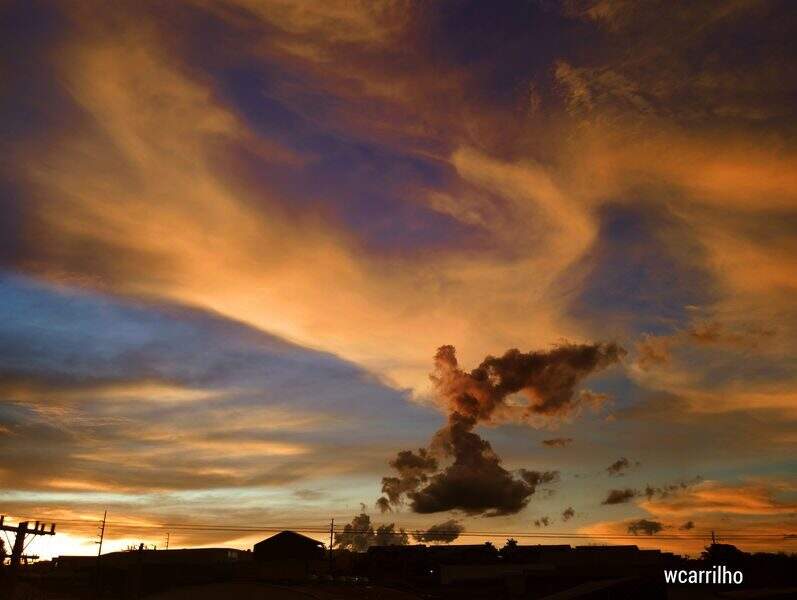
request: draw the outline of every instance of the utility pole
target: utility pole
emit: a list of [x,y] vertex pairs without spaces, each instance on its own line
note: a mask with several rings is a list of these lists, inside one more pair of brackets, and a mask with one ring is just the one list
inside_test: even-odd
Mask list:
[[95,542],[98,546],[98,550],[96,568],[96,581],[98,598],[102,595],[102,583],[101,560],[102,545],[104,540],[104,535],[106,527],[107,517],[107,508],[104,512],[103,519],[100,526],[99,535],[99,540]]
[[329,552],[329,575],[332,576],[333,572],[333,547],[334,525],[334,518],[331,519],[330,529]]
[[100,526],[99,541],[94,542],[98,544],[98,559],[100,557],[104,538],[104,534],[106,526],[107,514],[107,508],[104,512],[103,519]]
[[20,565],[25,547],[25,539],[27,535],[37,536],[40,535],[55,535],[55,524],[51,524],[49,530],[46,530],[44,523],[36,522],[32,529],[29,527],[29,521],[20,522],[16,527],[4,524],[5,516],[0,514],[0,530],[16,533],[11,555],[11,562],[10,564],[13,571]]
[[26,546],[25,542],[26,536],[55,535],[55,524],[50,524],[49,530],[46,530],[44,523],[36,521],[33,528],[29,528],[29,521],[19,522],[16,527],[4,524],[5,516],[0,514],[0,530],[15,533],[14,543],[12,549],[10,563],[10,580],[8,588],[11,594],[15,585],[17,572],[22,560]]
[[712,541],[712,545],[717,543],[716,542],[715,532],[716,531],[712,530],[711,535]]
[[165,538],[165,549],[168,550],[169,548],[170,534],[171,533],[167,532]]

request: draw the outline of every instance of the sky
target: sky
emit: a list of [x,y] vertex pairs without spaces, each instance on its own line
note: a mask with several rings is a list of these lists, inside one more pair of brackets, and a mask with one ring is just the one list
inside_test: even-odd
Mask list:
[[0,510],[12,523],[26,518],[58,523],[57,534],[30,547],[42,556],[94,553],[98,519],[108,510],[107,550],[139,543],[179,546],[249,547],[265,533],[181,528],[165,524],[311,528],[347,522],[364,507],[374,522],[422,530],[454,518],[468,531],[501,544],[509,533],[580,534],[595,544],[617,540],[689,554],[700,552],[711,530],[746,550],[797,550],[797,310],[797,63],[793,45],[797,16],[786,1],[722,0],[679,4],[625,0],[392,1],[190,0],[175,2],[6,1],[0,7]]

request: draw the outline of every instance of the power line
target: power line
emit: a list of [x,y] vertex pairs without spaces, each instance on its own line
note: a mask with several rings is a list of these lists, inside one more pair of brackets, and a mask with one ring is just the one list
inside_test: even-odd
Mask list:
[[[642,535],[611,533],[603,534],[553,531],[541,532],[517,531],[467,531],[463,532],[452,530],[407,529],[404,534],[400,531],[382,533],[385,535],[400,536],[406,534],[456,534],[460,537],[505,537],[536,539],[640,540],[647,539],[670,540],[707,540],[710,536],[710,531],[685,534],[666,534]],[[215,533],[267,533],[283,531],[287,529],[319,534],[327,534],[331,531],[329,525],[303,525],[298,523],[282,525],[254,525],[183,523],[172,522],[144,524],[107,522],[107,526],[117,531],[126,531],[169,530],[182,533],[200,532]],[[774,532],[759,533],[741,530],[729,530],[720,533],[725,540],[756,541],[790,540],[791,532],[773,533]],[[90,525],[96,526],[97,521],[82,519],[62,520],[58,521],[63,524]],[[370,530],[357,530],[349,529],[348,534],[368,534]],[[344,529],[335,527],[332,533],[344,533]]]
[[9,538],[7,533],[6,530],[3,530],[3,533],[5,538],[7,542],[7,547],[9,550],[12,546],[12,545]]
[[[702,540],[708,540],[710,536],[659,535],[607,534],[588,534],[566,533],[535,534],[511,532],[458,532],[457,537],[506,537],[543,540],[548,539],[603,540],[640,540],[649,539],[691,541]],[[265,528],[254,530],[224,529],[186,529],[179,530],[180,533],[277,533],[287,528]],[[722,535],[723,539],[727,540],[750,541],[778,541],[791,540],[787,536],[781,535]],[[404,533],[398,532],[388,532],[381,535],[402,536],[406,534],[412,535],[431,534],[444,535],[446,532],[436,531],[411,530]],[[160,527],[124,527],[115,527],[116,531],[130,532],[145,531],[162,531]],[[292,529],[322,536],[329,532],[319,529],[309,530],[293,527],[288,529]],[[372,532],[360,531],[349,531],[353,534],[363,534]],[[339,530],[333,533],[343,533]]]
[[[162,529],[169,528],[186,530],[251,532],[291,529],[324,533],[329,530],[328,526],[322,525],[285,524],[281,525],[250,525],[183,523],[156,523],[144,524],[113,522],[114,529]],[[578,533],[554,531],[527,532],[503,531],[478,531],[460,532],[464,535],[521,535],[547,537],[558,535],[579,535],[593,537],[605,537],[619,534],[604,534]],[[789,535],[789,532],[764,532],[758,533],[747,530],[724,530],[723,535],[731,535],[735,537],[780,537],[784,535]],[[680,538],[703,538],[710,535],[710,530],[704,531],[695,531],[689,534],[676,534]],[[432,530],[420,529],[409,529],[410,532],[425,533],[430,531],[440,533],[461,533],[455,530],[436,529]],[[86,525],[94,525],[96,521],[82,520],[61,520],[58,522]],[[351,533],[367,533],[368,530],[350,530]],[[338,527],[336,531],[343,531]]]
[[[469,532],[462,532],[435,530],[408,530],[403,533],[399,531],[381,533],[387,536],[419,535],[423,534],[452,535],[459,537],[505,537],[533,539],[637,540],[644,539],[677,540],[708,540],[710,535],[655,534],[651,535],[617,534],[593,534],[562,532],[539,533],[487,531]],[[183,526],[178,528],[171,526],[170,531],[177,533],[276,533],[288,529],[323,535],[329,533],[329,528],[307,528],[291,526],[277,527],[246,528],[216,527],[212,528]],[[722,534],[723,539],[730,540],[763,541],[775,541],[789,539],[786,534]],[[137,525],[114,525],[113,529],[118,532],[161,531],[166,527],[154,525],[149,526]],[[347,530],[337,529],[332,533],[368,534],[374,532],[370,530]]]

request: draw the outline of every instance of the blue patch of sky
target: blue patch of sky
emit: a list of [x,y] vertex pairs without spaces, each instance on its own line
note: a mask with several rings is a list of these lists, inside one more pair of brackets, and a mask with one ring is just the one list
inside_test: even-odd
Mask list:
[[401,437],[410,432],[419,435],[431,433],[437,423],[430,423],[432,412],[409,401],[408,391],[390,388],[356,365],[330,354],[303,348],[247,326],[210,313],[177,305],[133,302],[76,289],[52,286],[24,276],[0,274],[0,347],[4,376],[38,380],[55,386],[136,381],[159,381],[188,388],[229,391],[227,396],[202,401],[203,408],[221,405],[243,410],[267,405],[335,417],[328,427],[334,431],[356,422],[359,426],[353,437]]
[[[356,127],[342,127],[339,102],[351,102],[338,98],[310,78],[265,57],[249,55],[242,40],[248,35],[268,35],[267,27],[260,22],[255,30],[209,18],[201,11],[180,8],[169,11],[182,28],[195,32],[191,39],[201,39],[201,43],[185,41],[181,48],[186,64],[212,85],[217,98],[238,115],[253,133],[306,159],[302,166],[287,166],[259,155],[244,147],[221,147],[223,171],[236,171],[254,184],[251,189],[262,189],[283,200],[287,208],[317,207],[331,217],[339,220],[366,244],[376,250],[410,250],[474,240],[475,229],[429,209],[417,195],[421,190],[445,187],[455,176],[449,165],[418,154],[419,150],[435,154],[443,153],[443,148],[429,148],[429,140],[417,140],[409,146],[377,139],[369,131],[358,131]],[[347,105],[344,109],[350,114],[359,112],[357,106]]]
[[444,188],[455,176],[448,165],[377,141],[342,133],[330,124],[338,119],[328,112],[328,105],[335,100],[303,90],[303,110],[315,113],[311,121],[287,101],[269,94],[272,77],[293,77],[287,74],[265,74],[262,65],[245,68],[229,68],[216,74],[221,94],[256,133],[267,140],[274,141],[308,159],[302,165],[293,167],[268,161],[242,148],[238,152],[240,174],[253,183],[253,187],[270,191],[272,196],[281,197],[289,209],[315,208],[340,222],[366,244],[376,249],[406,250],[462,242],[474,237],[474,229],[426,207],[423,196],[426,190]]
[[611,205],[602,211],[598,240],[585,261],[590,271],[584,285],[570,311],[575,317],[585,319],[608,332],[619,331],[628,334],[640,333],[667,334],[684,325],[690,321],[689,305],[701,306],[710,303],[714,297],[712,292],[713,280],[710,273],[696,265],[704,263],[689,254],[702,252],[699,242],[690,237],[690,233],[682,223],[662,209],[640,203],[636,205]]

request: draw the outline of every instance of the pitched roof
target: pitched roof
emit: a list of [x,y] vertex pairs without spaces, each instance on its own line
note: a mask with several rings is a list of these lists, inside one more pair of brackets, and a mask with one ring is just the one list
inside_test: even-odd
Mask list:
[[254,545],[255,548],[261,548],[273,545],[273,544],[290,543],[297,544],[295,543],[305,544],[308,546],[320,547],[324,544],[319,541],[290,530],[286,530],[276,534],[259,542]]

